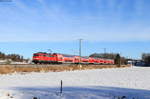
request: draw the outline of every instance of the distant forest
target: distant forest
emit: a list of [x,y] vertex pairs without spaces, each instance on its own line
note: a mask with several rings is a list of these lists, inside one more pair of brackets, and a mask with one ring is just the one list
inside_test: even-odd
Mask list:
[[16,54],[6,54],[2,52],[0,52],[0,60],[9,60],[17,62],[22,62],[27,60],[25,59],[24,58],[22,55]]

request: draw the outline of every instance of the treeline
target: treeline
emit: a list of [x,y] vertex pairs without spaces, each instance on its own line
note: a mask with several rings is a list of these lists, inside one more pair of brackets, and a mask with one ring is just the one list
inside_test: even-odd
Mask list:
[[95,54],[91,54],[90,57],[101,58],[112,59],[116,62],[114,63],[120,65],[123,64],[127,64],[127,59],[125,57],[121,56],[119,55],[121,54],[115,53],[93,53]]
[[0,60],[11,60],[17,62],[22,62],[26,60],[27,59],[23,59],[25,58],[21,55],[17,54],[10,54],[6,55],[5,53],[0,52]]
[[150,65],[150,53],[143,53],[142,56],[142,60],[144,61],[145,65]]

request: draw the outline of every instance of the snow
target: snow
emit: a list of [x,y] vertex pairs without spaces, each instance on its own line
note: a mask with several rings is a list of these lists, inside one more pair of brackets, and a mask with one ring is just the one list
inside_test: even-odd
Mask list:
[[[121,99],[150,99],[150,67],[134,67],[130,68],[123,68],[105,69],[89,70],[73,71],[57,72],[53,72],[43,73],[45,72],[37,73],[16,73],[4,75],[0,75],[0,99],[33,99],[33,97],[37,97],[37,99],[118,99],[124,96],[125,97]],[[63,91],[64,92],[60,93],[60,83],[61,79],[63,82]]]

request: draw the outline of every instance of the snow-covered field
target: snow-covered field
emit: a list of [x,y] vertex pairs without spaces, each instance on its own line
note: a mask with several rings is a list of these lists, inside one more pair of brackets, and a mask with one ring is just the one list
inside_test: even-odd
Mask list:
[[[108,69],[90,70],[78,71],[64,72],[60,72],[38,73],[27,73],[29,74],[21,73],[17,73],[4,75],[0,75],[0,99],[150,99],[150,67],[133,67],[131,68],[122,68]],[[63,92],[64,93],[60,94],[60,83],[61,79],[63,82]],[[118,98],[121,97],[123,98]]]

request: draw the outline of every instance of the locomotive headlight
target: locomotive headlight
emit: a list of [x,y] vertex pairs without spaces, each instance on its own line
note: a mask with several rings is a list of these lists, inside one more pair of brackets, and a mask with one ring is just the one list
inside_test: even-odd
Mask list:
[[32,58],[35,59],[40,59],[38,58]]

